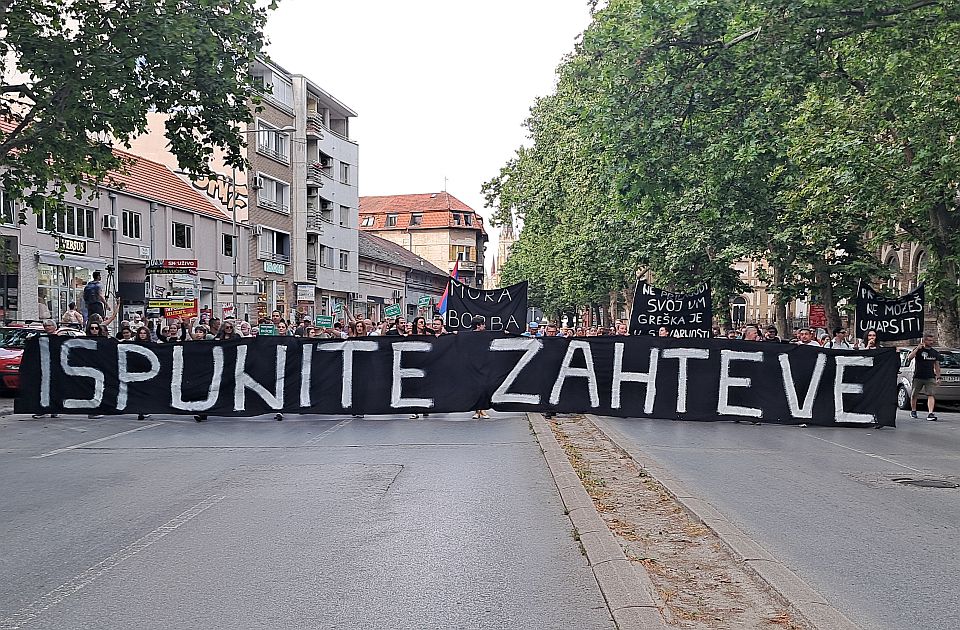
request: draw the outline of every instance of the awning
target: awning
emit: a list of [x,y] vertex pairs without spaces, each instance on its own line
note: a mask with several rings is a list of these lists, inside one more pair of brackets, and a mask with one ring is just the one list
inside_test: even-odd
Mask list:
[[68,254],[61,254],[54,252],[50,252],[38,250],[37,255],[40,263],[56,266],[64,266],[81,267],[92,271],[97,270],[105,270],[109,263],[105,259],[80,256]]

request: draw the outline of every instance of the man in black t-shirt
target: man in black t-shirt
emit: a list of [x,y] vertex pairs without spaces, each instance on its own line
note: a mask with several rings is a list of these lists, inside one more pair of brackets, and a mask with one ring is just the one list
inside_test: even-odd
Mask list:
[[934,413],[936,388],[941,378],[940,366],[941,354],[933,348],[935,337],[930,333],[925,333],[921,343],[908,355],[907,360],[915,360],[914,374],[912,383],[911,418],[917,418],[917,403],[919,394],[924,393],[927,397],[927,403],[928,413],[927,420],[936,421],[937,417]]

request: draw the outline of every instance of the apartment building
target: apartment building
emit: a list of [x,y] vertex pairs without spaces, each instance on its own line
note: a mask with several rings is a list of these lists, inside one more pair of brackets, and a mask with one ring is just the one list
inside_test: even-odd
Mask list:
[[393,242],[362,231],[359,235],[359,266],[360,298],[354,305],[353,312],[361,312],[374,321],[384,321],[386,305],[399,304],[405,317],[412,318],[421,315],[428,318],[432,318],[448,280],[448,274],[421,257]]
[[258,245],[250,251],[251,271],[258,279],[260,316],[278,309],[288,317],[312,317],[318,314],[334,314],[358,293],[357,225],[358,195],[358,145],[350,139],[349,120],[357,114],[304,76],[290,73],[275,64],[259,60],[250,68],[254,78],[263,88],[262,110],[249,130],[257,140],[248,144],[250,198],[248,214]]
[[448,274],[459,260],[460,281],[483,289],[485,275],[484,258],[488,238],[482,216],[448,192],[422,194],[381,196],[365,196],[360,199],[360,229],[395,243],[428,261]]

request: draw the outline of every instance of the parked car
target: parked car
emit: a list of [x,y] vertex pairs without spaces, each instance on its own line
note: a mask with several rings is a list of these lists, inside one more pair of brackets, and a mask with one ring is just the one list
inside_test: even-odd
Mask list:
[[[946,348],[938,350],[943,358],[941,362],[941,382],[937,389],[936,401],[960,401],[960,349],[954,348]],[[913,349],[913,347],[899,348],[900,368],[898,373],[897,396],[897,404],[900,409],[909,409],[912,392],[912,384],[914,372],[914,361],[906,359]],[[925,400],[925,396],[921,394],[920,400]]]
[[[41,326],[30,326],[19,328],[0,345],[0,383],[5,389],[15,391],[20,389],[20,380],[19,371],[23,353],[28,340],[37,335],[44,333]],[[83,336],[83,332],[70,328],[60,328],[56,334],[73,337]]]

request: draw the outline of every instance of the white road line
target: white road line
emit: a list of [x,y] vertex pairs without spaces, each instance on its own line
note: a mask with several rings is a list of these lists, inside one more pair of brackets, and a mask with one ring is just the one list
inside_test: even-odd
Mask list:
[[89,568],[21,609],[8,618],[0,622],[0,630],[17,630],[39,617],[45,611],[89,585],[118,565],[149,547],[225,498],[221,495],[212,495],[144,536],[128,546]]
[[860,450],[822,438],[807,434],[808,437],[829,443],[839,447],[845,449],[873,458],[881,460],[921,474],[926,472],[923,470],[917,469],[891,459],[875,454]]
[[352,418],[347,418],[318,435],[303,443],[301,446],[310,446],[319,442],[327,436],[338,430],[352,421]]
[[129,434],[159,426],[162,426],[163,423],[156,423],[139,427],[126,431],[101,438],[83,443],[67,447],[44,453],[31,458],[38,459],[55,455],[99,443]]

